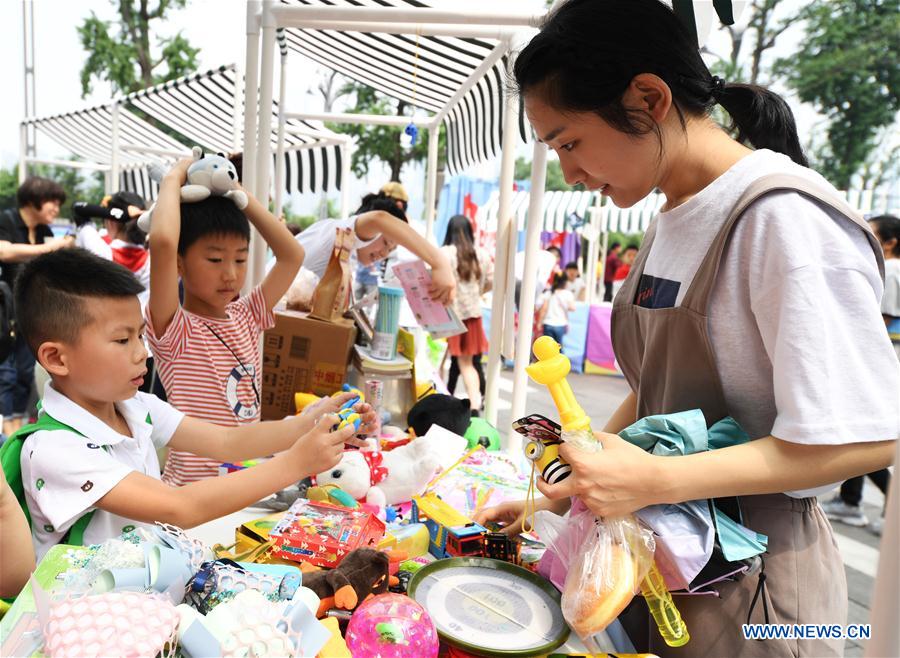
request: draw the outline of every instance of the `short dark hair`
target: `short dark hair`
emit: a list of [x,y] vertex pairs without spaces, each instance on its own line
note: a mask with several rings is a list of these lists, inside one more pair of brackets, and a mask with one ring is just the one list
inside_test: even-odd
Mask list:
[[121,191],[112,195],[108,204],[109,209],[116,208],[122,210],[124,214],[121,217],[121,221],[113,217],[108,218],[113,221],[120,221],[124,226],[126,237],[131,244],[142,245],[146,242],[146,234],[137,226],[137,220],[129,218],[128,209],[130,205],[144,210],[147,208],[147,204],[143,197],[133,192],[127,191]]
[[181,217],[181,227],[178,248],[178,253],[183,256],[187,249],[199,239],[208,235],[236,236],[250,241],[250,226],[247,218],[231,199],[220,196],[211,196],[202,201],[191,203],[182,203],[180,207]]
[[577,270],[579,267],[577,262],[575,261],[571,261],[566,264],[564,269],[573,269]]
[[873,229],[880,241],[884,242],[888,242],[892,239],[899,241],[895,244],[892,252],[894,256],[900,256],[900,218],[886,214],[873,217],[868,220],[873,227]]
[[15,285],[15,305],[18,331],[22,334],[35,354],[42,343],[57,340],[73,343],[77,341],[80,331],[92,321],[84,305],[84,298],[128,298],[142,292],[144,288],[131,272],[123,266],[95,255],[81,248],[59,250],[34,258],[22,266]]
[[401,220],[408,223],[408,219],[404,210],[398,206],[395,199],[381,192],[367,194],[362,198],[361,203],[355,214],[359,215],[365,212],[376,211],[384,211]]
[[560,248],[554,245],[553,245],[546,247],[546,251],[554,252],[558,255],[561,256],[561,252]]
[[29,206],[39,210],[46,202],[55,200],[62,204],[66,201],[66,193],[63,187],[54,181],[43,177],[28,177],[19,187],[16,195],[18,208],[23,208]]

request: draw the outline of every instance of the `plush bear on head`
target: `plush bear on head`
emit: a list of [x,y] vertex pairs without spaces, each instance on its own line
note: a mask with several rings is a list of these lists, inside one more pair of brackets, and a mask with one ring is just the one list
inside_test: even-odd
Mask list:
[[[221,153],[214,155],[204,155],[200,147],[195,146],[192,152],[194,161],[187,170],[187,180],[181,189],[181,203],[191,203],[201,201],[213,195],[226,197],[232,200],[239,209],[243,210],[248,204],[249,200],[246,193],[238,188],[238,177],[236,167]],[[141,216],[138,221],[138,226],[145,232],[149,233],[152,220],[152,213],[156,204]]]

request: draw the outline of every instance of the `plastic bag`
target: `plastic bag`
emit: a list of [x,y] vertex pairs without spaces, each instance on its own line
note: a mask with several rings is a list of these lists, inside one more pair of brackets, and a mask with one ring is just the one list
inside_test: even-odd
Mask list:
[[553,549],[562,558],[565,553],[569,555],[568,571],[562,593],[561,606],[565,619],[590,650],[597,651],[600,647],[592,647],[592,636],[604,630],[624,609],[640,589],[640,585],[652,566],[655,547],[652,533],[641,527],[633,516],[598,520],[590,511],[583,511],[570,518],[568,525],[553,541]]
[[302,267],[286,293],[286,307],[291,310],[302,311],[309,311],[312,307],[313,294],[320,280],[318,276],[310,270]]

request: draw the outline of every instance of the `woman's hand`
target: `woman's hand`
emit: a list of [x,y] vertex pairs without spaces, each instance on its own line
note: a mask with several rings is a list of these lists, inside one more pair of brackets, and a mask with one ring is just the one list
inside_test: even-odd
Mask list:
[[604,449],[596,453],[584,452],[565,443],[561,444],[559,452],[561,458],[572,466],[572,475],[556,485],[549,485],[540,478],[537,482],[538,489],[548,498],[555,499],[571,496],[579,497],[593,513],[600,517],[624,515],[653,504],[666,502],[665,465],[660,461],[667,458],[652,455],[614,434],[594,432]]
[[448,266],[441,266],[432,269],[432,282],[429,291],[431,299],[445,305],[449,304],[454,299],[456,291],[456,278],[454,274]]

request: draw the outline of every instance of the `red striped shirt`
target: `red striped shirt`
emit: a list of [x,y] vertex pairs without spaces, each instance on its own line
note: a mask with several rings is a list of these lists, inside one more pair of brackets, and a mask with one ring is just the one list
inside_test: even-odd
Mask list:
[[[160,379],[166,391],[169,403],[189,416],[222,426],[232,426],[256,422],[260,417],[260,406],[253,384],[261,392],[261,356],[259,344],[261,333],[274,325],[274,314],[267,308],[261,287],[257,287],[250,294],[227,305],[227,318],[221,319],[196,315],[180,307],[162,337],[158,338],[154,335],[147,308],[148,322],[147,335]],[[170,450],[162,477],[163,481],[176,486],[217,475],[220,462],[180,451]]]

